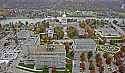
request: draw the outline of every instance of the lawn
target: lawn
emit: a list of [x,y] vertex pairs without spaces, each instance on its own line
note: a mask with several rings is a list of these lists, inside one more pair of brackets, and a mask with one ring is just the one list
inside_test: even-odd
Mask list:
[[[66,69],[69,70],[69,73],[72,73],[72,65],[73,53],[72,51],[69,51],[66,53],[66,57],[70,59],[65,59],[67,60]],[[67,73],[68,73],[68,72],[67,71]]]
[[17,65],[25,67],[32,69],[34,69],[34,64],[28,64],[20,63]]

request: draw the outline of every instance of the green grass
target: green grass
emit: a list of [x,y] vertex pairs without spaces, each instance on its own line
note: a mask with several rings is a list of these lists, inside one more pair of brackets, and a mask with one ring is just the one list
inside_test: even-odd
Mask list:
[[28,68],[34,69],[34,65],[32,64],[28,64],[24,66]]
[[34,64],[28,64],[20,63],[17,65],[25,67],[32,69],[34,69]]
[[25,66],[24,63],[20,63],[17,65],[21,66]]
[[65,71],[56,71],[56,73],[65,73]]
[[72,73],[72,63],[73,55],[72,51],[70,51],[66,53],[66,57],[72,60],[68,60],[67,58],[67,61],[71,61],[71,63],[67,64],[66,65],[66,69],[70,71],[66,73]]
[[69,71],[70,72],[72,73],[72,64],[66,64],[66,67]]
[[21,68],[17,66],[16,67],[16,68],[27,71],[32,72],[37,72],[35,71],[30,70],[22,68]]
[[36,73],[44,73],[42,72],[33,72]]
[[49,73],[49,69],[48,72],[38,71],[31,70],[23,68],[21,68],[17,66],[16,67],[16,68],[27,71],[35,73]]
[[73,53],[74,52],[70,51],[66,53],[66,57],[70,59],[73,59]]

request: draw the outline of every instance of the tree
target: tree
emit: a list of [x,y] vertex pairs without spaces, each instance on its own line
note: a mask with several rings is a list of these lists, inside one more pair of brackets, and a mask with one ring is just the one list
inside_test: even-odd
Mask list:
[[122,38],[122,42],[125,42],[125,35],[122,35],[121,38]]
[[80,61],[83,61],[81,62],[86,61],[86,57],[84,52],[80,54]]
[[99,40],[99,44],[105,45],[104,44],[106,43],[106,39],[104,38],[101,40]]
[[114,59],[116,62],[117,67],[118,66],[122,64],[123,62],[122,58],[124,58],[123,52],[121,51],[120,51],[115,54],[114,55]]
[[108,55],[106,59],[106,64],[111,64],[111,63],[113,60],[113,56],[112,55]]
[[83,63],[80,63],[80,68],[82,68],[82,72],[84,72],[85,68],[85,62],[81,62]]
[[108,58],[107,57],[109,54],[110,53],[104,52],[103,55],[104,58]]
[[20,26],[19,25],[21,24],[16,24],[15,27],[16,32],[19,32],[20,30]]
[[95,66],[92,60],[91,59],[89,66],[89,70],[95,70]]
[[29,24],[27,20],[25,23],[28,27],[28,23]]
[[96,25],[96,19],[92,19],[90,24],[92,25]]
[[89,59],[93,56],[93,52],[91,51],[89,51],[88,54],[88,59]]
[[81,28],[85,28],[85,22],[83,21],[82,20],[79,24],[79,25]]
[[67,33],[69,38],[73,39],[73,37],[74,39],[76,35],[77,37],[77,29],[75,27],[71,26],[69,26],[68,29]]
[[37,34],[42,33],[43,33],[47,30],[45,29],[48,28],[49,24],[48,22],[37,22],[36,25],[38,25],[35,29],[35,30]]
[[56,73],[56,66],[54,66],[56,65],[52,66],[52,73]]
[[64,43],[67,54],[70,48],[70,46],[68,42],[66,42]]
[[113,40],[111,40],[110,43],[111,45],[115,45],[116,42]]
[[102,65],[102,58],[100,54],[96,54],[96,63],[97,67],[101,67]]
[[46,64],[43,68],[43,72],[41,73],[49,73],[49,69],[47,65]]
[[62,29],[62,28],[57,26],[57,27],[54,28],[54,32],[56,33],[57,37],[57,39],[63,39],[64,35],[64,33]]
[[125,65],[123,64],[119,66],[119,71],[120,73],[124,73],[125,71]]
[[42,33],[46,31],[46,27],[47,29],[49,25],[48,23],[44,23],[42,22],[38,24],[39,29],[40,28]]
[[45,41],[42,41],[46,44],[48,44],[49,40],[48,37],[44,37],[43,40]]
[[113,20],[113,23],[116,24],[119,22],[117,20]]
[[99,73],[104,73],[104,66],[100,66],[102,67],[99,67]]
[[42,25],[47,28],[48,26],[49,28],[49,22],[46,22],[46,20],[43,21],[39,24],[43,24]]
[[85,22],[86,24],[90,24],[91,20],[92,19],[86,19]]
[[31,31],[32,31],[33,28],[31,24],[29,24],[28,30]]
[[35,30],[36,34],[38,34],[42,31],[41,30],[38,26]]
[[85,28],[85,30],[87,34],[84,36],[88,38],[94,35],[95,33],[94,29],[92,28],[91,28],[90,24],[90,20],[86,20],[84,30]]
[[123,45],[120,49],[120,51],[125,53],[125,47]]

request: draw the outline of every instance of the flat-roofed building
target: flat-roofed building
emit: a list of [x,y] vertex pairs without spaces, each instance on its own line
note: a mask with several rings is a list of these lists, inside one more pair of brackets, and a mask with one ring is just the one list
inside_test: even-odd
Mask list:
[[92,39],[75,39],[74,42],[74,50],[75,52],[79,52],[82,51],[80,52],[84,51],[88,52],[89,51],[96,51],[96,42]]
[[81,53],[84,53],[82,52],[87,53],[90,51],[92,51],[94,53],[96,50],[96,42],[92,39],[75,39],[73,45],[75,54],[74,55],[74,59],[73,63],[74,61],[73,66],[73,73],[80,73],[80,57]]
[[96,30],[97,35],[98,34],[101,39],[105,39],[107,43],[111,43],[112,42],[117,43],[121,43],[121,39],[122,41],[121,36],[122,34],[116,29],[109,27],[102,27],[104,28],[100,28]]
[[65,57],[66,53],[65,50],[65,46],[61,44],[50,44],[46,46],[44,45],[45,46],[38,45],[40,46],[36,46],[38,47],[36,48],[29,49],[30,53],[30,55],[31,59],[35,60],[35,67],[37,68],[41,68],[45,66],[43,65],[49,65],[47,66],[52,67],[54,65],[58,68],[65,68]]

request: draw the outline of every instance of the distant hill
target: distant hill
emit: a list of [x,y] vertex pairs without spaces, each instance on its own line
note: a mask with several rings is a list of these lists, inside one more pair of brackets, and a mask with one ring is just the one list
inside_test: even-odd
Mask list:
[[122,9],[121,8],[121,4],[125,1],[123,0],[0,0],[0,7],[7,8],[50,8],[59,9],[63,8],[67,9],[65,8],[73,9],[71,8],[76,9],[80,9],[95,10],[108,10],[106,9],[110,10],[108,9],[119,10],[124,10]]

